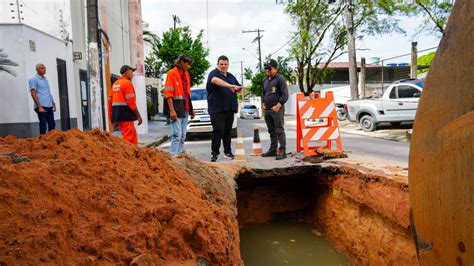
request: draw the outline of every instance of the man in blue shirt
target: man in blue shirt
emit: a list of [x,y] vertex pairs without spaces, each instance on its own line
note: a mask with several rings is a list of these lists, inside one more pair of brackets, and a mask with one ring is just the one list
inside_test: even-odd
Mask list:
[[34,102],[34,109],[38,116],[39,122],[39,126],[40,134],[44,134],[48,131],[54,130],[55,128],[54,112],[56,111],[56,106],[50,90],[50,86],[48,81],[46,77],[44,76],[46,72],[46,67],[42,64],[37,64],[36,67],[37,74],[29,80],[29,86],[30,92]]
[[223,55],[218,58],[217,68],[210,72],[208,78],[206,87],[208,94],[208,109],[211,119],[211,123],[213,128],[211,150],[211,162],[217,162],[219,153],[221,140],[222,140],[224,148],[224,156],[229,159],[233,159],[234,157],[231,150],[231,134],[234,117],[234,113],[238,112],[237,92],[241,92],[242,88],[235,76],[228,72],[229,64],[229,59]]

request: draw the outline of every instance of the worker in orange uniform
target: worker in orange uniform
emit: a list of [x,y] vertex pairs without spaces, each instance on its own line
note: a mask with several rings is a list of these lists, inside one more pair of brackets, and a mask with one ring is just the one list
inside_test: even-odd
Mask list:
[[131,81],[133,77],[133,73],[136,69],[124,64],[120,70],[122,76],[112,85],[112,89],[108,101],[108,110],[109,118],[112,123],[113,128],[117,122],[124,139],[132,144],[137,145],[138,141],[137,133],[133,122],[138,119],[138,125],[142,124],[143,120],[137,108],[136,101],[136,96],[134,87]]
[[190,96],[191,94],[190,87],[191,83],[188,69],[191,68],[192,58],[188,55],[180,55],[177,60],[174,68],[168,71],[164,88],[165,96],[169,109],[169,114],[171,121],[172,131],[170,151],[170,154],[174,156],[184,151],[184,143],[186,138],[188,119],[190,115],[192,120],[194,117],[194,113],[192,103]]

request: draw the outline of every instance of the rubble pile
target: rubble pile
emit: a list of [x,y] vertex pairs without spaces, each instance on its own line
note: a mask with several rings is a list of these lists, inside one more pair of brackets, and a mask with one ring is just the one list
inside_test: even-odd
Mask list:
[[[187,168],[183,169],[184,162],[174,161],[167,154],[153,149],[139,148],[99,130],[88,132],[72,130],[67,132],[57,131],[32,139],[19,139],[12,137],[0,138],[0,215],[2,219],[0,226],[0,265],[35,264],[91,265],[98,264],[127,264],[141,260],[163,265],[181,263],[196,265],[196,261],[219,265],[241,265],[238,226],[236,218],[235,195],[221,190],[234,189],[229,181],[217,176],[217,171],[195,161],[190,157],[185,157]],[[205,173],[210,180],[223,183],[213,186],[206,182]],[[194,170],[199,178],[193,177]]]

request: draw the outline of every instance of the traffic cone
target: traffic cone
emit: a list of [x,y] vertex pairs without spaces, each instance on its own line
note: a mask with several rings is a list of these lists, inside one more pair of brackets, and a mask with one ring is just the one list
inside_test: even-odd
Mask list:
[[236,146],[235,156],[233,161],[240,162],[246,162],[245,149],[241,130],[240,132],[239,130],[238,134]]
[[262,153],[262,149],[259,134],[259,128],[256,124],[254,127],[254,135],[252,147],[252,151],[251,156],[261,156],[263,152]]

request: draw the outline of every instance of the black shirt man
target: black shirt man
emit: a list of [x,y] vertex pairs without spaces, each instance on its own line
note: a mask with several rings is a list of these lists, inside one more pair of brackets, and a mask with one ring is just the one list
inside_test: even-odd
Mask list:
[[[264,65],[267,77],[263,81],[263,89],[262,98],[265,122],[266,122],[271,142],[269,150],[261,156],[266,157],[271,157],[276,156],[276,160],[281,160],[286,158],[286,137],[284,127],[284,105],[288,98],[288,90],[286,82],[283,76],[279,75],[278,72],[279,67],[276,60],[270,59]],[[277,153],[278,143],[281,144]]]
[[211,162],[215,162],[219,159],[221,139],[224,147],[224,156],[229,159],[233,159],[234,157],[231,150],[231,134],[234,118],[234,114],[238,111],[237,92],[240,92],[242,88],[235,76],[228,72],[229,62],[228,58],[225,56],[219,56],[217,64],[217,68],[210,72],[208,78],[206,87],[208,94],[208,109],[211,119],[211,123],[213,128],[211,150]]

